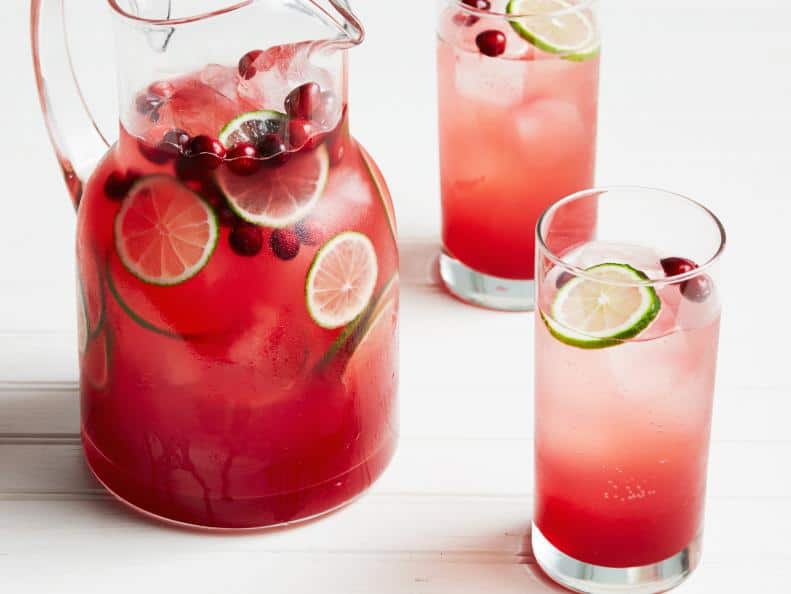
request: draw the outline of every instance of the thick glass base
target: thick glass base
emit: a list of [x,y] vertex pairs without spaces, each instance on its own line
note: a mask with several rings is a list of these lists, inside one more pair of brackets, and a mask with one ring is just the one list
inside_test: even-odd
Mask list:
[[615,568],[593,565],[579,561],[563,553],[554,547],[533,523],[531,536],[533,553],[539,565],[548,576],[558,583],[569,589],[586,594],[609,594],[613,593],[634,594],[657,594],[671,589],[682,583],[697,566],[701,556],[701,535],[696,536],[682,551],[669,558],[654,564],[636,567]]
[[534,295],[535,283],[531,280],[519,280],[505,279],[480,273],[466,266],[458,260],[443,252],[440,257],[440,275],[445,286],[450,293],[461,300],[478,306],[501,311],[524,312],[534,311],[535,306]]

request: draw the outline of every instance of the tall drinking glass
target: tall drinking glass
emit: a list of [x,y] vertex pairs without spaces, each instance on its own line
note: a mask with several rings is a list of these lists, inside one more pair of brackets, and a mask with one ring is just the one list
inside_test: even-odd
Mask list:
[[[439,118],[443,228],[443,253],[441,257],[441,276],[448,290],[463,300],[486,307],[503,310],[532,310],[534,305],[534,246],[532,231],[541,213],[552,203],[565,196],[593,185],[597,120],[600,39],[594,0],[440,0],[438,47]],[[593,214],[586,204],[579,204],[564,213],[583,226],[592,226]]]
[[[679,195],[644,188],[614,188],[580,192],[553,205],[540,219],[537,231],[537,281],[535,419],[535,467],[536,495],[532,542],[537,562],[556,581],[579,592],[647,594],[662,592],[680,583],[696,566],[700,558],[708,450],[720,321],[719,260],[725,244],[725,231],[716,217],[700,204]],[[571,223],[567,213],[581,208],[599,212],[593,234]]]

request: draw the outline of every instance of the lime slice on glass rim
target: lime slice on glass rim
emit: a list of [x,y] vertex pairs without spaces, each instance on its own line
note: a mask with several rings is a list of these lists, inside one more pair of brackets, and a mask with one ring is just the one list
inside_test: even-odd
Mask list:
[[332,238],[319,249],[309,270],[306,281],[306,305],[309,313],[316,324],[325,329],[334,329],[342,327],[356,319],[365,309],[372,298],[378,275],[378,264],[375,249],[369,238],[362,233],[354,232],[344,232]]
[[661,302],[654,288],[647,285],[633,284],[649,280],[643,272],[625,264],[605,263],[586,269],[587,277],[576,277],[566,283],[557,293],[552,304],[550,316],[542,316],[551,334],[564,343],[581,348],[592,349],[611,347],[640,334],[655,320],[661,310]]
[[196,194],[170,176],[162,175],[152,175],[139,180],[130,191],[115,219],[115,244],[118,255],[125,268],[133,275],[145,283],[163,286],[170,286],[182,283],[198,274],[208,262],[215,249],[219,235],[216,217],[211,207]]
[[516,15],[531,15],[509,20],[512,28],[524,39],[533,45],[546,52],[559,55],[566,59],[574,61],[583,61],[599,54],[600,46],[596,27],[590,15],[569,0],[510,0],[506,8],[506,13]]

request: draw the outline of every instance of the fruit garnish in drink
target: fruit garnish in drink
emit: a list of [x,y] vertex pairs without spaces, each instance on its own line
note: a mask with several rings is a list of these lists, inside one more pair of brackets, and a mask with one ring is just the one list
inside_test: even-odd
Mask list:
[[251,175],[239,176],[229,168],[223,167],[218,171],[216,180],[236,214],[248,222],[266,227],[283,228],[293,225],[306,217],[312,210],[321,196],[327,183],[329,168],[329,158],[325,146],[320,146],[314,151],[296,153],[285,163],[276,168],[265,167]]
[[287,117],[284,113],[272,110],[261,110],[242,114],[229,122],[224,126],[219,135],[219,139],[225,147],[230,149],[241,143],[248,143],[259,149],[262,142],[270,135],[284,135],[286,130]]
[[152,175],[142,179],[132,188],[115,220],[115,246],[120,259],[129,272],[139,279],[147,283],[166,286],[179,284],[195,276],[208,262],[216,246],[218,235],[218,224],[212,208],[196,194],[171,177],[164,175]]
[[506,13],[510,15],[532,15],[510,19],[511,26],[521,37],[533,45],[546,52],[560,55],[568,60],[581,61],[597,56],[600,49],[595,26],[590,17],[566,0],[510,0],[506,8]]
[[[680,283],[679,289],[684,297],[691,301],[699,303],[706,301],[711,294],[712,290],[712,280],[706,275],[699,275]],[[661,265],[664,271],[667,276],[676,276],[688,273],[698,268],[697,264],[689,259],[677,257],[669,257],[661,260]]]
[[331,329],[339,328],[349,323],[360,315],[369,303],[374,291],[378,274],[378,264],[375,249],[369,238],[362,233],[354,232],[344,232],[331,239],[319,249],[308,273],[305,292],[307,309],[313,320],[322,328]]
[[646,274],[626,264],[604,263],[585,269],[586,275],[574,277],[559,289],[552,304],[550,316],[543,316],[549,331],[562,342],[581,348],[596,349],[619,345],[621,341],[635,337],[645,330],[657,317],[661,309],[661,301],[652,286],[636,284],[649,280]]
[[491,57],[496,57],[505,53],[507,42],[506,36],[503,32],[496,30],[488,30],[480,33],[476,38],[476,44],[480,52],[485,55]]

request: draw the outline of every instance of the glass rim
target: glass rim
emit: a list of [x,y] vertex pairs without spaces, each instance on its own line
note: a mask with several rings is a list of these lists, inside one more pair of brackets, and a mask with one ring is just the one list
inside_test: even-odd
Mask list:
[[570,2],[568,7],[549,12],[541,13],[508,13],[490,10],[484,10],[465,4],[463,0],[450,0],[450,2],[457,5],[460,10],[469,14],[484,18],[500,18],[508,20],[523,18],[554,18],[570,14],[574,14],[592,7],[598,3],[598,0],[580,0],[572,5]]
[[[655,187],[628,185],[595,187],[576,192],[550,205],[542,214],[537,222],[535,234],[540,249],[539,253],[574,276],[602,284],[627,287],[664,285],[680,283],[702,275],[718,263],[727,246],[727,234],[723,224],[713,211],[701,203],[685,195]],[[542,228],[549,216],[566,204],[591,196],[624,191],[639,191],[662,195],[675,199],[693,206],[706,214],[717,229],[720,237],[718,247],[710,257],[696,268],[685,273],[664,277],[660,279],[648,279],[643,281],[625,282],[604,280],[591,274],[585,270],[569,263],[552,251],[546,243]]]

